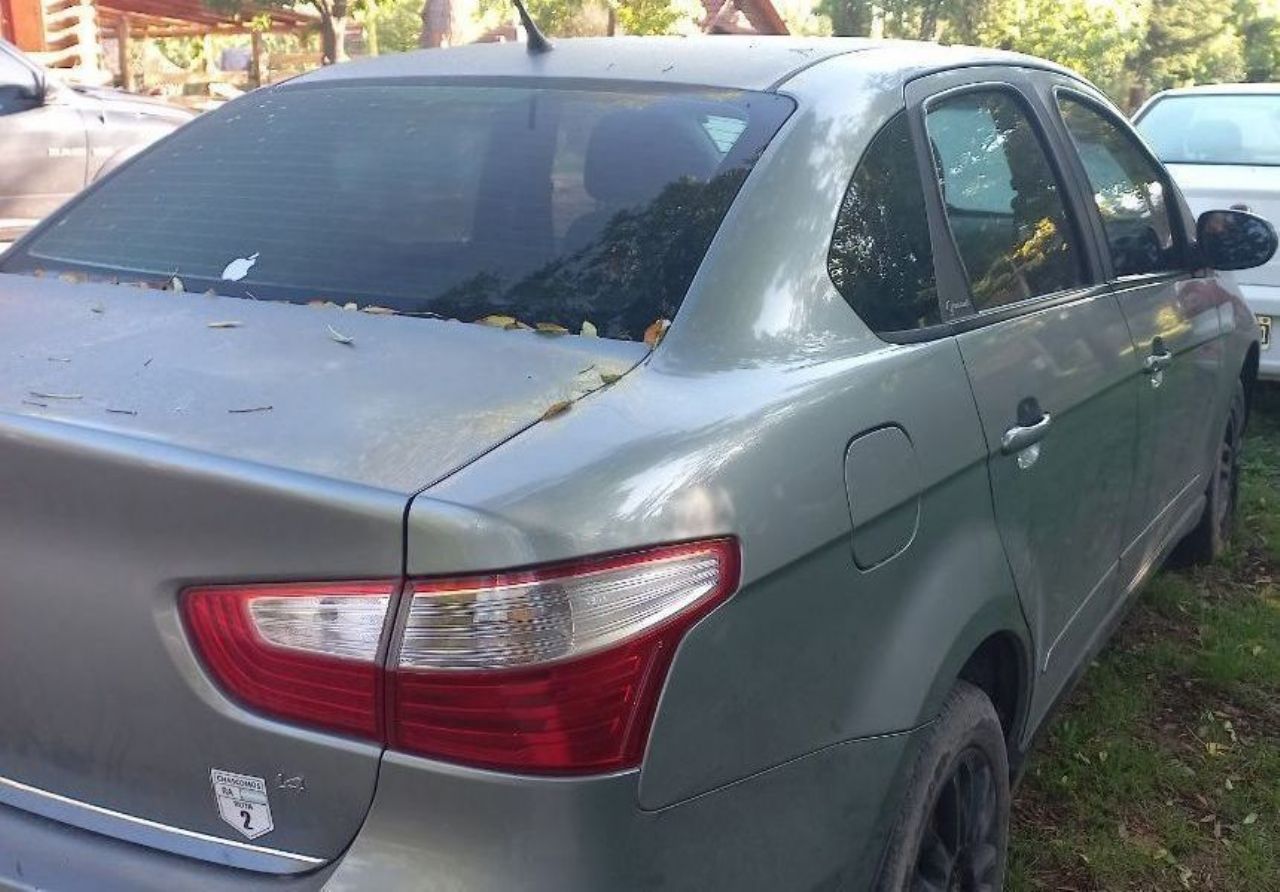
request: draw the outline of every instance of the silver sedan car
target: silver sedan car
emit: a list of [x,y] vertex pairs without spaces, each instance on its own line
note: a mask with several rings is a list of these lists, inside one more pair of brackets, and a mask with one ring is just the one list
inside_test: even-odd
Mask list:
[[[1167,167],[1194,212],[1225,207],[1251,211],[1273,220],[1280,211],[1280,84],[1211,84],[1156,93],[1135,115],[1135,125]],[[1262,349],[1258,378],[1280,382],[1280,347],[1271,348],[1272,321],[1280,316],[1280,260],[1274,260],[1237,276],[1245,300],[1258,317]]]
[[914,44],[714,38],[463,47],[338,66],[250,94],[162,139],[46,220],[0,259],[0,888],[265,890],[998,889],[1004,872],[1011,790],[1035,733],[1167,554],[1212,560],[1230,532],[1243,427],[1259,361],[1259,330],[1225,271],[1265,263],[1277,246],[1269,223],[1237,210],[1191,216],[1167,173],[1102,94],[1067,70],[1012,54]]

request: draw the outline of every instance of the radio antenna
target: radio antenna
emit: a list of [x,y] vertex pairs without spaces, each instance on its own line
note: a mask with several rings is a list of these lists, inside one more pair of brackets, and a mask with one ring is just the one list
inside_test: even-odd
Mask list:
[[526,33],[527,39],[527,49],[529,53],[535,55],[545,53],[553,49],[553,45],[550,41],[541,31],[528,12],[523,0],[513,0]]

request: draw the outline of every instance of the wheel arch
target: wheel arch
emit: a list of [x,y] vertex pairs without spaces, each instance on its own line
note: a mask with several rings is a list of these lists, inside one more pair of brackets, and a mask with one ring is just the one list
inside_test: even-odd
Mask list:
[[1006,741],[1012,755],[1028,710],[1030,685],[1031,661],[1023,642],[1011,631],[1003,630],[992,633],[973,651],[958,673],[956,681],[965,681],[981,689],[992,702],[1000,719]]
[[990,598],[956,638],[927,699],[928,717],[935,716],[956,684],[965,681],[981,689],[991,700],[1000,718],[1012,765],[1016,767],[1021,761],[1022,741],[1026,739],[1035,677],[1033,647],[1019,603],[1015,596]]
[[1258,377],[1260,357],[1260,344],[1256,341],[1252,341],[1249,346],[1244,359],[1239,376],[1245,392],[1245,420],[1247,424],[1252,407],[1255,390]]

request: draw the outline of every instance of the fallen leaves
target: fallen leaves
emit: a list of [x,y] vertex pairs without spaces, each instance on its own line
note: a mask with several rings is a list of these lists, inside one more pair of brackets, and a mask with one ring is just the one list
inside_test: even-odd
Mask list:
[[47,392],[32,390],[28,394],[36,399],[49,400],[74,401],[83,399],[83,395],[78,393],[67,393]]
[[258,406],[239,408],[231,408],[227,410],[229,414],[246,414],[273,411],[273,405]]
[[332,325],[326,325],[331,339],[339,344],[350,345],[354,344],[353,338],[337,330]]
[[643,337],[644,343],[652,349],[657,347],[665,335],[670,326],[670,320],[660,318],[651,323],[646,329]]
[[535,326],[535,331],[541,334],[556,336],[561,335],[566,335],[570,333],[566,327],[554,323],[542,322],[538,322]]
[[570,410],[573,401],[567,400],[561,400],[548,407],[541,416],[542,420],[548,420],[563,414]]
[[231,329],[243,327],[242,321],[231,320],[210,321],[205,325],[211,329]]

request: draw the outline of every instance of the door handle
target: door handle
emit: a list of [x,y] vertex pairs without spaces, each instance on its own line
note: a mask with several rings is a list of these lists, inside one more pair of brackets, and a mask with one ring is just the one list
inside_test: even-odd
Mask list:
[[1157,336],[1152,339],[1151,352],[1144,361],[1144,370],[1151,375],[1155,375],[1167,369],[1173,361],[1173,354],[1167,349],[1161,336]]
[[1017,424],[1005,431],[1001,441],[1002,452],[1007,455],[1017,453],[1037,443],[1047,435],[1052,419],[1050,413],[1042,410],[1037,400],[1033,396],[1020,401],[1017,412]]

